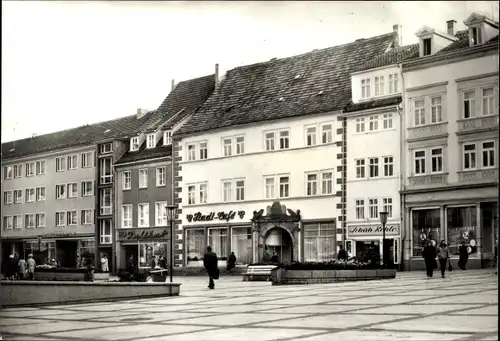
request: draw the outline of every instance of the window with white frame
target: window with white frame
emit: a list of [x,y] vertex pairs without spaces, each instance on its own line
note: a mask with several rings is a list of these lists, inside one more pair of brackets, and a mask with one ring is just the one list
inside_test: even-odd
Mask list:
[[124,171],[122,174],[122,190],[130,190],[131,188],[131,171]]
[[68,198],[76,198],[78,195],[78,188],[77,183],[69,183],[67,186],[67,194]]
[[383,158],[384,166],[383,164],[384,169],[384,173],[383,176],[387,176],[386,177],[395,175],[394,174],[394,167],[393,165],[394,161],[392,156],[384,156]]
[[78,158],[77,155],[71,155],[69,156],[68,157],[68,169],[71,170],[76,169],[78,165],[77,162]]
[[86,209],[81,211],[81,224],[84,225],[88,225],[93,223],[93,210],[91,209]]
[[13,192],[11,191],[5,191],[4,194],[4,204],[8,205],[13,203]]
[[369,177],[371,178],[378,177],[379,175],[379,158],[377,157],[373,157],[375,158],[369,158]]
[[65,226],[66,224],[66,212],[56,212],[56,226]]
[[375,77],[375,96],[379,96],[384,95],[384,77],[382,76],[377,76],[379,77]]
[[99,150],[101,155],[102,154],[111,153],[113,148],[112,147],[112,143],[103,143],[105,144],[101,144]]
[[137,135],[136,137],[132,137],[130,140],[130,151],[136,151],[138,150],[140,146],[139,145],[139,138]]
[[147,137],[147,148],[154,148],[156,145],[156,135],[154,134],[148,134]]
[[156,226],[166,226],[167,224],[167,207],[168,203],[166,202],[156,202],[155,205],[155,222]]
[[323,124],[321,127],[321,132],[322,144],[332,143],[333,141],[333,128],[332,124]]
[[56,199],[65,199],[66,197],[66,185],[64,184],[60,184],[62,185],[56,185]]
[[365,178],[365,159],[357,159],[355,160],[356,170],[356,177],[357,179],[361,179]]
[[361,82],[361,97],[362,99],[369,98],[370,96],[370,79],[368,78],[366,79],[362,79]]
[[485,88],[481,89],[481,103],[482,115],[491,115],[495,114],[494,95],[494,89],[495,88],[491,87],[489,88]]
[[102,188],[104,189],[100,189],[100,214],[103,215],[111,215],[112,213],[112,195],[111,188]]
[[41,228],[46,227],[46,217],[45,213],[37,213],[36,216],[36,226],[37,228]]
[[441,173],[443,170],[443,149],[441,148],[433,148],[430,150],[431,158],[431,173]]
[[378,217],[378,199],[374,198],[368,200],[369,202],[369,218],[372,219],[377,219]]
[[443,121],[442,108],[442,97],[440,96],[430,97],[431,103],[431,123],[439,123]]
[[307,191],[306,194],[308,196],[314,196],[318,194],[318,189],[317,191],[318,183],[318,177],[316,173],[309,173],[311,174],[306,174]]
[[493,141],[486,141],[488,142],[483,142],[481,143],[482,149],[482,167],[485,168],[491,168],[495,167],[495,142]]
[[379,119],[378,115],[371,115],[373,116],[369,116],[369,131],[377,131],[379,129],[378,124]]
[[81,167],[84,168],[89,168],[93,166],[93,152],[85,152],[81,154]]
[[163,133],[163,144],[164,146],[173,144],[172,143],[172,131],[168,130]]
[[149,204],[147,203],[140,203],[142,204],[138,204],[138,227],[149,227]]
[[87,180],[89,181],[82,181],[81,183],[82,197],[91,196],[93,195],[93,181],[91,180]]
[[22,215],[14,215],[13,218],[13,228],[16,229],[22,229],[23,221],[22,222],[23,218]]
[[111,232],[111,221],[109,220],[100,220],[99,223],[99,227],[100,243],[103,244],[111,244],[111,237],[112,239]]
[[274,191],[275,185],[275,178],[273,177],[264,177],[265,193],[265,195],[266,199],[275,198],[275,189]]
[[393,126],[393,114],[391,113],[385,113],[387,114],[383,114],[383,129],[391,129]]
[[161,187],[166,185],[166,167],[157,167],[156,170],[156,185],[157,187]]
[[23,195],[22,190],[15,190],[13,191],[14,199],[14,204],[21,204],[22,202],[22,197]]
[[45,173],[45,161],[41,160],[43,161],[36,161],[36,165],[35,167],[37,176],[38,175],[44,175]]
[[389,93],[397,93],[398,91],[398,74],[396,73],[389,75]]
[[25,214],[25,228],[30,229],[35,227],[36,221],[35,214]]
[[196,145],[194,144],[188,144],[187,147],[187,153],[188,161],[192,161],[196,160]]
[[122,228],[131,228],[132,226],[132,205],[122,205]]
[[23,168],[22,164],[18,165],[14,165],[14,178],[21,178],[23,174],[22,172],[22,168]]
[[280,130],[279,133],[279,148],[282,149],[288,149],[289,147],[289,142],[290,134],[289,130]]
[[479,26],[475,27],[473,27],[469,30],[471,31],[471,36],[472,46],[474,46],[482,44],[482,28]]
[[199,190],[199,202],[200,204],[207,203],[207,183],[200,183],[198,188]]
[[143,189],[148,187],[148,170],[146,169],[140,169],[139,172],[139,188]]
[[44,186],[40,187],[37,187],[36,190],[36,201],[44,201],[46,198],[45,190],[46,192],[46,190]]
[[392,202],[392,198],[384,198],[382,199],[383,205],[383,211],[388,213],[387,216],[388,218],[392,218],[393,212]]
[[363,117],[359,117],[355,119],[356,125],[356,133],[366,132],[365,131],[365,118]]
[[279,188],[280,194],[279,192],[280,198],[286,198],[290,196],[290,177],[288,176],[279,176]]
[[195,204],[196,190],[196,186],[194,185],[188,185],[187,188],[188,200],[188,204]]
[[222,182],[223,186],[222,185],[223,191],[223,201],[226,202],[232,201],[232,181],[228,181],[226,180]]
[[426,154],[425,150],[416,150],[418,151],[414,151],[414,174],[417,175],[422,175],[426,173]]
[[324,195],[332,194],[333,192],[333,172],[331,171],[325,171],[321,172],[321,193]]
[[243,179],[238,179],[235,181],[236,193],[236,201],[244,201],[245,199],[245,180]]
[[35,200],[35,188],[30,188],[26,189],[26,202],[34,202]]
[[26,176],[29,177],[35,175],[35,162],[30,162],[26,163]]
[[100,177],[100,183],[103,184],[107,184],[112,182],[113,180],[112,159],[111,157],[105,157],[107,158],[103,158],[99,159]]
[[266,151],[271,151],[275,150],[275,132],[266,132],[265,135],[265,141]]
[[365,203],[363,199],[358,199],[356,200],[355,201],[355,205],[356,219],[365,219]]
[[232,138],[230,137],[226,138],[223,138],[223,155],[226,156],[231,156],[232,154]]
[[474,143],[463,144],[463,169],[466,170],[472,170],[477,168],[476,159],[477,155],[476,146],[476,144]]
[[463,119],[472,118],[476,116],[475,109],[475,96],[476,98],[475,90],[467,90],[469,91],[464,91],[463,96]]
[[67,217],[68,225],[78,225],[78,215],[76,210],[74,211],[68,211],[67,213]]
[[8,166],[4,167],[4,178],[5,180],[9,180],[13,178],[13,167],[11,166]]
[[306,145],[309,146],[315,146],[317,143],[316,139],[317,137],[317,127],[315,126],[308,126],[310,127],[306,127]]
[[414,112],[414,126],[418,126],[425,125],[425,99],[418,99],[420,100],[416,100],[413,102]]
[[199,159],[202,160],[207,159],[208,157],[208,149],[206,140],[198,143],[199,151]]
[[244,154],[245,152],[245,137],[243,136],[236,136],[235,139],[235,144],[236,154],[239,155]]
[[13,216],[4,216],[4,230],[12,230],[13,228]]

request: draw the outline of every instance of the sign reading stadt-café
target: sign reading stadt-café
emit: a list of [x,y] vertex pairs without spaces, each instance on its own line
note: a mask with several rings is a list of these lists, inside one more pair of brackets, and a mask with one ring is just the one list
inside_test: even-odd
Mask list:
[[169,228],[138,228],[132,229],[126,228],[128,229],[120,229],[118,233],[118,237],[119,241],[146,241],[165,240],[169,240],[170,236],[170,232]]
[[[354,225],[348,226],[348,237],[356,237],[373,236],[382,237],[383,232],[382,225],[378,224],[379,225]],[[400,232],[400,224],[387,224],[385,227],[385,232],[386,236],[399,236]]]

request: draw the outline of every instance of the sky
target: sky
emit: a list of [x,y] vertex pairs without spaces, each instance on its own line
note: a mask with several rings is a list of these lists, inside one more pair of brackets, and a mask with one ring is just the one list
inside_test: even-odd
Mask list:
[[402,25],[404,44],[417,43],[415,32],[424,25],[446,32],[446,20],[456,19],[459,30],[465,28],[463,21],[473,12],[487,15],[498,21],[498,1],[456,1],[426,2],[410,1],[331,2],[321,1],[211,2],[83,1],[2,1],[2,62],[1,141],[6,142],[135,114],[138,108],[156,109],[171,90],[171,80],[180,81],[213,74],[217,62],[220,66],[220,75],[235,67],[286,57],[391,32],[394,24]]

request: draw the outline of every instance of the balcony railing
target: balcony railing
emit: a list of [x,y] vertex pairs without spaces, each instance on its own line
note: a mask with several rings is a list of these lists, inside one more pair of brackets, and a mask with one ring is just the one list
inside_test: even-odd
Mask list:
[[427,187],[442,186],[447,184],[448,180],[448,173],[442,173],[438,174],[431,174],[419,176],[413,176],[409,177],[409,186],[412,187]]
[[431,138],[443,136],[447,133],[447,128],[448,122],[441,122],[443,123],[432,124],[423,126],[413,127],[408,127],[408,141],[414,140],[418,140]]
[[481,170],[470,170],[458,172],[460,182],[491,182],[498,181],[498,175],[499,177],[498,169],[483,169]]
[[466,119],[462,119],[457,121],[458,124],[457,133],[465,133],[478,131],[491,130],[498,130],[499,122],[499,115],[490,115],[488,116],[483,116],[472,118]]

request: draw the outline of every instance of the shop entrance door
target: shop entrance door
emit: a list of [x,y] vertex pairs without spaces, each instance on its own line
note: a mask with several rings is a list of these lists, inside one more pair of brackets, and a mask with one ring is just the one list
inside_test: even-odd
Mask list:
[[265,250],[266,248],[272,257],[275,252],[278,257],[279,262],[285,263],[291,263],[293,259],[293,244],[290,236],[287,231],[286,231],[281,228],[277,227],[270,230],[265,239]]
[[[57,257],[56,261],[60,262],[61,266],[66,267],[75,267],[77,264],[77,258],[78,240],[56,240],[56,257]],[[80,255],[80,257],[85,257],[85,255]]]
[[379,240],[364,240],[362,241],[356,241],[352,244],[354,245],[353,252],[356,256],[357,257],[361,258],[365,255],[366,255],[373,242],[375,249],[379,251],[379,254],[381,254],[380,245],[381,244]]

